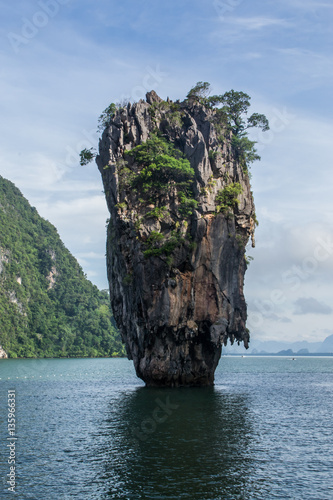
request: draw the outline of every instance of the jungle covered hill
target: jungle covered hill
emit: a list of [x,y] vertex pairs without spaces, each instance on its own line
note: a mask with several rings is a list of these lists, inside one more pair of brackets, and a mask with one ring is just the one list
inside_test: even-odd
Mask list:
[[53,357],[85,357],[124,356],[124,350],[119,333],[114,322],[107,292],[101,291],[87,279],[78,262],[64,246],[55,227],[51,223],[39,216],[37,210],[31,206],[14,184],[0,176],[0,344],[10,358]]

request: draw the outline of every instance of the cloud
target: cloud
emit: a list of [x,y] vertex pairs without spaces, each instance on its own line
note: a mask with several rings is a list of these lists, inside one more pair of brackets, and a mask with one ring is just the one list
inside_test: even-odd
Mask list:
[[[6,153],[0,152],[1,175],[15,183],[20,189],[29,189],[43,186],[46,189],[54,187],[62,177],[63,173],[63,169],[58,166],[50,157],[42,153],[18,153],[17,151],[11,156],[7,151]],[[24,165],[24,173],[22,168]]]
[[79,253],[77,254],[77,258],[83,259],[87,258],[94,259],[100,259],[105,260],[105,252],[104,254],[93,252],[89,252],[85,253]]
[[105,248],[106,244],[106,232],[105,221],[109,216],[104,196],[103,194],[87,193],[87,196],[82,196],[82,192],[76,194],[69,192],[67,197],[62,199],[55,193],[56,198],[53,203],[48,197],[44,201],[40,199],[36,199],[34,204],[38,207],[38,211],[55,225],[62,239],[69,250],[78,260],[89,278],[100,288],[107,288]]
[[[274,17],[257,15],[259,16],[239,17],[230,14],[216,19],[216,29],[210,30],[209,38],[214,45],[223,43],[223,56],[225,57],[228,53],[228,47],[230,43],[243,46],[241,50],[230,50],[230,56],[232,59],[228,62],[233,65],[234,61],[245,58],[250,62],[260,58],[265,51],[269,50],[270,47],[275,45],[276,37],[272,34],[282,33],[293,28],[293,23],[285,19]],[[265,45],[261,43],[263,36],[267,37]],[[256,54],[256,57],[249,57],[249,54]]]
[[271,17],[258,16],[256,17],[229,17],[225,19],[229,24],[233,24],[244,29],[253,31],[257,31],[267,27],[278,26],[287,28],[293,26],[292,23],[284,19],[275,18]]
[[333,309],[329,306],[319,301],[312,297],[302,298],[297,299],[294,303],[295,307],[294,313],[295,315],[314,314],[322,314],[327,315],[332,313]]
[[274,313],[270,313],[270,314],[265,315],[265,318],[271,320],[275,322],[275,321],[281,323],[292,323],[292,320],[285,316],[280,316]]
[[333,74],[333,66],[331,54],[327,53],[325,54],[323,50],[317,51],[310,50],[306,48],[294,47],[290,47],[286,48],[277,49],[277,53],[281,55],[283,59],[285,67],[293,70],[293,73],[300,79],[306,77],[310,78],[312,82],[324,78],[332,80]]
[[333,4],[329,2],[320,2],[317,0],[285,0],[287,7],[297,8],[303,10],[307,12],[310,10],[327,9],[325,8],[331,9],[333,8]]

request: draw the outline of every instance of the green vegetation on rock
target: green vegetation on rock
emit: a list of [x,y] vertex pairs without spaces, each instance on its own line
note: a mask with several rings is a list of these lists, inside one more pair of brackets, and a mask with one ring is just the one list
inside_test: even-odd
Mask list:
[[174,188],[177,190],[178,199],[180,203],[179,208],[179,212],[183,218],[189,217],[198,203],[195,199],[192,187],[194,176],[194,171],[189,162],[180,151],[171,143],[153,133],[150,138],[145,142],[129,151],[126,152],[126,156],[133,158],[138,167],[138,171],[136,174],[125,166],[120,173],[121,178],[126,177],[127,183],[127,187],[131,187],[139,193],[143,201],[153,203],[158,207],[164,195],[169,189]]
[[260,158],[255,148],[256,142],[249,139],[247,135],[247,130],[254,127],[260,128],[264,131],[269,131],[269,123],[267,118],[264,114],[254,113],[247,117],[251,97],[246,93],[239,91],[231,90],[221,95],[217,95],[209,96],[210,90],[210,84],[207,82],[199,82],[186,94],[189,101],[197,102],[216,111],[213,121],[215,127],[220,135],[220,140],[222,140],[222,132],[224,127],[232,133],[232,144],[237,160],[241,162],[244,171],[247,171],[249,164]]
[[120,356],[124,355],[124,349],[112,316],[107,292],[102,292],[87,279],[77,261],[64,246],[54,226],[39,216],[35,208],[31,207],[28,202],[12,183],[0,177],[0,222],[1,226],[0,243],[0,343],[10,357],[73,357]]
[[205,82],[199,81],[201,82],[197,82],[195,86],[191,88],[187,95],[187,99],[197,101],[202,103],[206,103],[209,95],[210,93],[210,86],[209,82]]
[[89,149],[86,148],[82,150],[79,155],[80,157],[80,165],[83,166],[84,166],[88,164],[95,158],[96,154],[96,153],[93,147]]
[[[119,165],[118,172],[122,195],[123,196],[130,192],[138,194],[138,202],[141,207],[150,204],[155,206],[144,215],[144,219],[154,218],[160,220],[171,215],[169,209],[165,204],[165,197],[170,191],[174,191],[177,203],[175,206],[173,215],[177,220],[175,228],[170,235],[166,236],[156,231],[152,231],[145,243],[146,248],[143,253],[146,258],[160,256],[165,256],[168,263],[171,263],[171,253],[182,244],[186,243],[188,238],[184,238],[180,231],[180,220],[183,228],[187,227],[186,221],[192,214],[198,203],[194,196],[193,187],[193,182],[195,174],[188,159],[171,143],[155,134],[151,134],[148,140],[126,152],[125,157],[128,161]],[[139,229],[142,221],[140,218],[137,229]]]
[[99,117],[98,122],[98,129],[99,131],[103,131],[106,127],[110,125],[110,123],[116,112],[118,108],[116,104],[115,103],[111,103],[101,114]]
[[216,202],[217,206],[216,209],[218,213],[221,212],[228,213],[234,210],[239,201],[238,197],[242,192],[242,186],[237,182],[228,185],[221,190],[218,191],[216,198]]

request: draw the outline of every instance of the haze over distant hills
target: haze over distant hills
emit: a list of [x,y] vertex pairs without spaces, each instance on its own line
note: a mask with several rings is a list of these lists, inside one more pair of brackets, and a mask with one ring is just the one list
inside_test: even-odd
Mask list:
[[275,354],[279,353],[294,354],[333,354],[333,334],[321,342],[313,342],[301,341],[297,342],[267,341],[251,340],[248,351],[242,346],[232,345],[234,346],[228,345],[223,349],[223,354]]

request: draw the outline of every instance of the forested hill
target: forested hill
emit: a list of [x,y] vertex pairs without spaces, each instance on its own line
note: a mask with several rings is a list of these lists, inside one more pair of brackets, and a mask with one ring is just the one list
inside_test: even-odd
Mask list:
[[79,264],[63,244],[54,226],[39,216],[36,209],[31,206],[14,184],[0,176],[0,343],[10,357],[46,357],[117,356],[125,353],[111,313],[108,294],[99,290],[85,276]]

